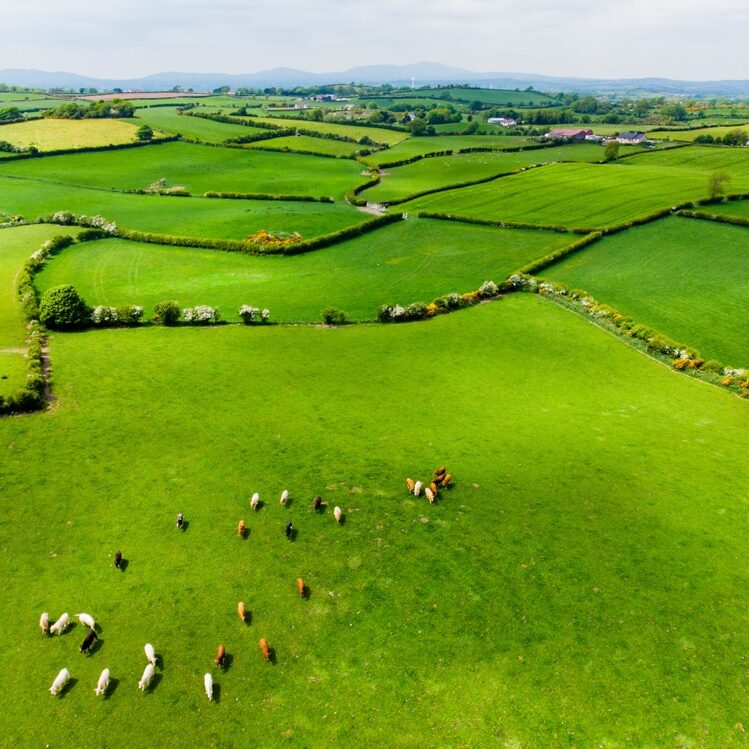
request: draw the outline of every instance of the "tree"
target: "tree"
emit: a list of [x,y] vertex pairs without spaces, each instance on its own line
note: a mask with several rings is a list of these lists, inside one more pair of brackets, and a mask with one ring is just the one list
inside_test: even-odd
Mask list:
[[72,285],[63,285],[49,288],[41,298],[39,309],[39,320],[50,329],[63,330],[79,329],[87,326],[90,321],[91,310]]
[[152,140],[154,134],[152,129],[148,124],[143,123],[136,131],[136,137],[138,141],[146,142]]
[[604,161],[609,162],[613,161],[617,159],[619,154],[619,148],[620,144],[616,140],[612,140],[606,145],[604,153]]
[[716,200],[724,194],[727,185],[731,179],[730,175],[724,172],[718,172],[711,174],[708,180],[708,194],[711,200]]
[[667,118],[674,121],[683,121],[687,119],[687,109],[681,104],[676,103],[666,106],[662,110],[662,114]]
[[722,143],[726,145],[737,146],[744,146],[749,140],[749,133],[745,130],[738,128],[733,130],[732,130],[725,134],[722,139]]

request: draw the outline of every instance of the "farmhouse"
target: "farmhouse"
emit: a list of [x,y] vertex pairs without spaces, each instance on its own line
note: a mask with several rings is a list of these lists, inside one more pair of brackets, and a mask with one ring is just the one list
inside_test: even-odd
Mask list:
[[487,124],[493,124],[500,125],[504,127],[514,127],[517,125],[517,121],[513,119],[509,118],[501,117],[491,117],[487,119]]
[[616,140],[621,144],[628,145],[637,145],[643,142],[646,138],[645,133],[629,132],[620,133]]
[[593,131],[589,129],[564,128],[552,130],[544,136],[548,139],[555,139],[577,141],[583,141],[589,136],[593,136]]

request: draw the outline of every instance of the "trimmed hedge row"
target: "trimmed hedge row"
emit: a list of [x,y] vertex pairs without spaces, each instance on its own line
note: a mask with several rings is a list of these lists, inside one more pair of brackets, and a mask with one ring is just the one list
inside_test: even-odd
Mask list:
[[370,180],[351,189],[346,194],[346,200],[353,205],[358,206],[365,206],[369,202],[358,197],[360,193],[380,183],[380,175],[379,171],[373,173],[373,175]]
[[555,251],[521,268],[517,273],[531,275],[537,273],[556,262],[577,252],[601,239],[603,235],[602,232],[592,232],[581,239],[565,247]]
[[45,396],[46,382],[44,374],[43,355],[44,335],[41,327],[38,322],[34,321],[28,324],[27,351],[27,362],[26,379],[22,387],[17,391],[7,396],[0,396],[0,415],[26,413],[42,409],[45,403]]
[[527,230],[550,231],[561,233],[588,234],[598,230],[592,229],[585,230],[569,229],[568,227],[560,225],[546,225],[532,224],[524,222],[506,221],[440,213],[432,212],[422,211],[418,213],[419,217],[485,226],[489,226],[497,228],[505,228]]
[[302,150],[298,150],[288,146],[284,146],[283,148],[273,148],[269,146],[263,146],[261,145],[254,148],[253,150],[260,150],[268,152],[283,153],[295,153],[305,155],[309,155],[317,157],[337,159],[354,160],[356,159],[356,153],[348,155],[344,154],[334,154],[320,151]]
[[274,200],[285,201],[335,203],[334,199],[329,196],[323,196],[319,197],[299,195],[276,195],[265,193],[254,193],[222,192],[210,191],[203,194],[206,198],[229,199],[264,200]]
[[749,218],[738,216],[725,215],[710,213],[704,211],[686,210],[680,210],[677,215],[684,217],[710,221],[740,226],[749,226]]

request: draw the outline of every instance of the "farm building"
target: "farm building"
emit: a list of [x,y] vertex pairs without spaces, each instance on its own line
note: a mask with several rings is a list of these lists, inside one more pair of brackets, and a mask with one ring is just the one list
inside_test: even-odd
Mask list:
[[589,136],[593,136],[593,131],[589,129],[564,128],[552,130],[545,136],[548,139],[555,139],[577,141],[584,141]]
[[517,125],[517,121],[513,119],[509,118],[501,117],[492,117],[487,119],[487,124],[494,124],[499,125],[505,127],[514,127]]
[[646,138],[645,133],[630,132],[620,133],[616,140],[621,144],[628,145],[637,145],[643,142]]

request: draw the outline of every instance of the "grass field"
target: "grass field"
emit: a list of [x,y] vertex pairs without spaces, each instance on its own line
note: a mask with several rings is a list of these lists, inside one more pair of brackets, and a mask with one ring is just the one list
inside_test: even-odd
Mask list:
[[718,204],[714,204],[701,208],[701,210],[718,215],[724,215],[737,216],[745,218],[749,218],[749,200],[736,200]]
[[747,251],[749,229],[702,221],[673,217],[610,237],[544,271],[543,276],[587,291],[600,301],[607,303],[640,322],[653,327],[675,340],[695,348],[706,358],[718,360],[727,365],[749,367],[749,340],[745,332],[749,326],[749,255]]
[[[53,337],[57,405],[50,413],[0,421],[4,510],[0,531],[4,634],[0,651],[0,690],[9,696],[1,719],[7,747],[26,745],[138,746],[170,744],[178,729],[181,743],[203,746],[307,746],[426,745],[585,746],[742,745],[741,723],[749,707],[745,688],[749,576],[740,561],[747,541],[743,500],[749,469],[736,451],[749,439],[746,403],[668,371],[551,303],[527,294],[424,324],[386,327],[111,331]],[[101,625],[99,649],[90,657],[80,656],[81,625],[59,638],[43,639],[35,625],[41,611],[91,612]],[[403,476],[423,477],[442,462],[453,472],[457,485],[434,506],[404,494]],[[160,677],[148,695],[137,691],[147,641],[157,648]],[[52,699],[46,688],[64,665],[76,681],[62,698]],[[108,700],[96,700],[92,688],[105,665],[116,681]],[[223,675],[211,668],[217,643],[224,642],[233,661]],[[211,705],[202,693],[202,674],[214,670],[220,698]],[[263,663],[256,643],[265,636],[276,651],[276,665]],[[252,611],[251,624],[241,626],[234,610],[239,599]],[[257,490],[268,504],[250,515],[248,495]],[[247,520],[251,535],[241,542],[233,532],[240,516]],[[310,600],[300,600],[293,586],[298,575],[309,585]],[[123,573],[110,566],[115,548],[130,562]],[[278,508],[278,494],[286,486],[294,499],[288,510]],[[347,522],[337,527],[330,515],[334,504],[343,507]],[[183,534],[174,529],[174,516],[181,510],[190,524]],[[282,537],[287,518],[299,531],[293,544]],[[315,493],[329,503],[320,517],[310,507]]]
[[179,134],[188,139],[202,142],[220,144],[231,138],[245,136],[265,132],[260,129],[247,126],[223,123],[187,115],[178,115],[177,108],[165,107],[148,108],[138,109],[136,121],[142,121],[159,130],[173,134]]
[[374,320],[378,306],[385,303],[429,302],[441,294],[475,290],[487,279],[500,281],[525,264],[571,242],[571,237],[554,233],[501,230],[465,225],[445,226],[444,222],[412,219],[313,253],[288,258],[243,256],[233,253],[145,245],[119,240],[107,240],[70,247],[53,259],[37,280],[40,290],[63,283],[73,283],[90,304],[120,305],[133,302],[144,306],[149,316],[155,304],[165,298],[175,298],[184,306],[207,304],[221,308],[224,319],[239,321],[238,309],[243,303],[271,309],[273,321],[319,321],[321,310],[331,306],[345,311],[351,320]]
[[408,132],[351,124],[344,124],[304,120],[287,117],[260,117],[247,119],[251,122],[255,120],[286,128],[294,128],[324,134],[342,135],[357,140],[366,137],[377,143],[393,145],[409,138]]
[[749,130],[748,126],[739,121],[738,123],[724,126],[699,128],[688,130],[655,130],[649,133],[650,137],[668,139],[675,141],[682,141],[691,142],[701,135],[710,135],[714,137],[723,137],[728,133],[738,129],[746,131]]
[[1,126],[0,133],[2,139],[16,146],[23,147],[35,146],[41,151],[87,147],[126,143],[135,141],[137,120],[105,119],[79,120],[49,119],[37,119],[31,121]]
[[[690,146],[656,151],[651,153],[634,156],[623,162],[628,165],[641,166],[665,167],[703,172],[707,176],[715,172],[725,172],[745,184],[749,175],[749,149],[722,147],[708,147]],[[731,190],[732,186],[730,182],[727,189]]]
[[554,164],[494,182],[424,197],[403,204],[399,209],[415,212],[420,210],[491,219],[527,222],[542,225],[560,224],[570,227],[604,227],[623,223],[682,201],[707,198],[707,183],[703,174],[684,170],[629,166],[623,163],[612,165],[570,164]]
[[62,210],[89,215],[100,214],[126,228],[182,236],[240,239],[260,229],[276,232],[300,232],[305,239],[330,232],[372,218],[348,205],[274,201],[235,200],[124,194],[95,188],[67,187],[61,190],[57,184],[4,177],[0,177],[0,211],[22,215],[30,220]]
[[405,199],[417,193],[501,174],[506,174],[522,167],[565,160],[576,161],[600,161],[604,156],[603,148],[597,144],[577,144],[558,147],[515,152],[475,153],[427,158],[406,165],[389,168],[383,175],[379,184],[363,192],[361,196],[372,202],[385,202]]
[[[559,105],[558,101],[543,93],[532,91],[522,91],[465,87],[449,87],[446,88],[418,89],[414,92],[406,94],[404,98],[410,98],[415,95],[424,98],[432,98],[470,102],[478,101],[487,104],[493,104],[507,106],[542,106]],[[394,94],[391,98],[398,100],[398,96]]]
[[60,99],[56,98],[50,98],[42,95],[34,94],[16,94],[4,94],[0,95],[0,109],[7,107],[15,107],[24,112],[43,109],[50,109],[55,108],[62,103]]
[[195,195],[209,191],[307,195],[317,197],[325,194],[341,199],[349,188],[362,182],[361,166],[350,161],[326,159],[294,154],[279,154],[212,147],[178,142],[173,142],[124,151],[95,152],[9,162],[0,165],[0,174],[66,184],[120,190],[144,189],[157,180],[165,178],[169,184],[183,186]]
[[354,143],[329,139],[306,136],[286,136],[247,144],[246,148],[261,150],[286,150],[303,153],[321,153],[339,157],[349,157],[353,155],[363,147]]

